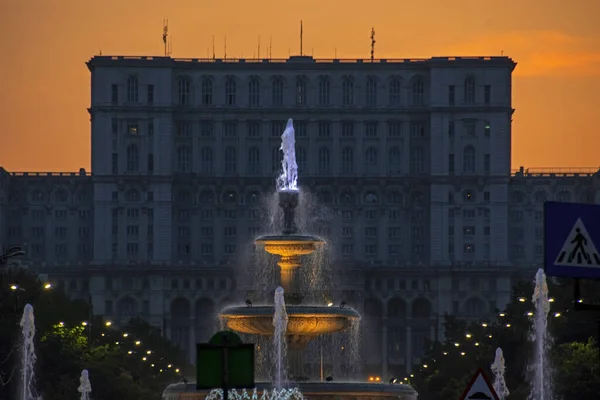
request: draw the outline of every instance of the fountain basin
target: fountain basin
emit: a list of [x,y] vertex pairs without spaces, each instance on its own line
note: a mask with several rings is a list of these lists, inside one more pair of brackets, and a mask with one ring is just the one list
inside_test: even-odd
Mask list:
[[[352,382],[305,382],[296,384],[306,400],[319,399],[328,400],[332,399],[349,400],[367,399],[370,400],[387,400],[391,399],[412,400],[417,400],[418,393],[409,385],[403,384],[395,384]],[[204,399],[207,395],[209,391],[197,391],[195,387],[195,383],[176,383],[168,386],[163,393],[163,400],[179,400],[184,399],[189,400]],[[257,382],[256,387],[259,393],[272,388],[270,383]],[[238,393],[243,392],[238,389]],[[247,391],[251,393],[252,389]]]
[[[347,329],[352,321],[360,319],[360,313],[350,308],[315,306],[286,306],[288,321],[286,336],[304,336],[308,339],[324,334],[336,333]],[[273,320],[274,306],[254,306],[252,307],[229,307],[222,311],[221,315],[226,321],[226,326],[230,329],[240,333],[268,336],[272,336],[274,331]]]
[[323,239],[315,236],[303,235],[287,235],[269,235],[258,238],[255,242],[264,246],[264,250],[271,254],[280,256],[280,261],[277,263],[283,268],[291,268],[300,266],[300,256],[308,255],[314,252],[317,248],[325,243]]

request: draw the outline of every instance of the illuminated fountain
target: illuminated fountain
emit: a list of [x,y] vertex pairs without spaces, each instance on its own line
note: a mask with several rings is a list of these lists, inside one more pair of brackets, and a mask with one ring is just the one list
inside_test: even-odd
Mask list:
[[[272,288],[262,288],[271,293],[277,287],[274,298],[275,304],[253,304],[248,300],[246,306],[228,307],[222,311],[221,318],[227,328],[244,335],[252,335],[273,338],[274,350],[272,357],[275,365],[272,378],[274,382],[256,383],[258,391],[230,392],[230,398],[247,398],[281,399],[298,398],[299,394],[308,399],[324,398],[349,399],[367,398],[371,399],[396,398],[408,400],[416,400],[416,393],[409,385],[359,382],[340,382],[329,379],[325,382],[310,382],[304,367],[303,355],[309,342],[321,336],[345,331],[359,322],[360,314],[348,306],[333,307],[331,301],[322,298],[320,302],[305,304],[298,272],[303,269],[302,258],[320,249],[326,243],[321,238],[300,233],[295,222],[300,193],[298,186],[293,121],[289,119],[282,137],[281,149],[283,153],[282,172],[277,181],[278,204],[283,214],[283,227],[280,234],[261,236],[255,242],[268,253],[278,257],[279,283]],[[191,398],[183,384],[169,386],[163,395],[165,399]],[[223,393],[217,390],[210,393],[209,399],[220,399]],[[282,343],[287,350],[287,369],[283,355]],[[288,387],[284,389],[283,376],[289,377]],[[279,335],[284,336],[284,343],[279,339]],[[177,398],[176,393],[187,393]]]

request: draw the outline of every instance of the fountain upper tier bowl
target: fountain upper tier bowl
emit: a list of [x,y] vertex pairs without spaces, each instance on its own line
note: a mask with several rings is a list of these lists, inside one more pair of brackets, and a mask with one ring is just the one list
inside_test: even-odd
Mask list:
[[[359,313],[351,308],[347,308],[316,306],[287,306],[288,323],[286,332],[286,336],[305,336],[309,339],[314,336],[339,332],[347,329],[352,321],[361,319]],[[273,320],[274,306],[254,306],[252,307],[230,307],[224,310],[221,315],[225,319],[228,328],[241,333],[268,336],[272,336],[274,331]]]

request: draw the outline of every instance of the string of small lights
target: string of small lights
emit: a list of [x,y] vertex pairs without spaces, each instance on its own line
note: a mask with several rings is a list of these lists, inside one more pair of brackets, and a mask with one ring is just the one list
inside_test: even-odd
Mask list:
[[[494,340],[495,337],[492,332],[496,329],[508,329],[515,328],[515,322],[523,322],[516,319],[527,318],[528,322],[532,322],[534,315],[534,311],[530,310],[522,314],[510,314],[507,308],[503,311],[498,313],[495,321],[491,321],[483,320],[477,323],[471,323],[466,326],[473,328],[477,326],[481,328],[481,335],[477,337],[472,332],[465,332],[463,342],[459,341],[447,341],[440,344],[442,348],[439,353],[439,356],[446,357],[456,356],[461,357],[466,357],[473,351],[477,351],[486,345],[491,345],[490,341]],[[423,378],[429,374],[434,373],[434,369],[429,367],[438,361],[432,354],[427,361],[424,361],[418,371]],[[565,318],[573,309],[569,307],[562,310],[549,311],[548,318]],[[404,383],[410,383],[411,379],[416,375],[412,373],[403,378]],[[527,297],[516,297],[517,302],[523,304],[528,303]],[[556,303],[556,299],[551,297],[547,299],[550,304]],[[579,299],[578,302],[583,303],[584,299]]]
[[[172,362],[162,359],[155,359],[156,353],[151,349],[146,347],[142,341],[131,333],[120,331],[112,321],[105,319],[100,327],[99,339],[101,339],[100,344],[108,344],[120,347],[128,357],[133,357],[141,355],[140,360],[151,368],[160,373],[172,371],[176,374],[180,374],[180,369]],[[14,292],[25,292],[29,291],[16,284],[10,284],[9,289]],[[55,287],[50,283],[43,283],[41,288],[37,291],[50,291]],[[69,328],[64,321],[60,321],[54,326],[60,329],[67,329]],[[91,329],[91,325],[89,321],[83,321],[78,325],[86,329]],[[98,329],[95,325],[93,329]]]

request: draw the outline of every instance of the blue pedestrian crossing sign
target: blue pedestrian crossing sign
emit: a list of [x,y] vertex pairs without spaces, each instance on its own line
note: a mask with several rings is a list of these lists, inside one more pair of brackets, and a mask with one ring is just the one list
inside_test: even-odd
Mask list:
[[545,272],[549,276],[596,279],[600,279],[600,255],[598,251],[598,245],[600,245],[600,205],[552,202],[546,202],[544,207],[545,259]]

